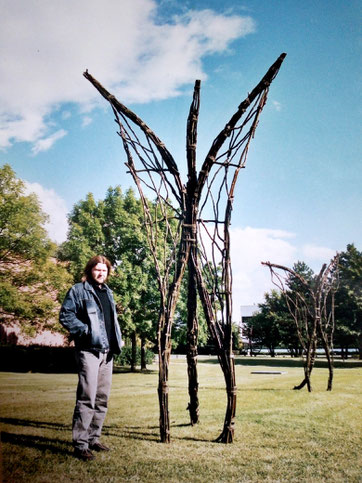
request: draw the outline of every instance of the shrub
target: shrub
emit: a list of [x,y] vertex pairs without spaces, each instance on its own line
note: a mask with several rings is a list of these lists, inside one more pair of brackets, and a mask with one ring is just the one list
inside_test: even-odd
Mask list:
[[[120,355],[115,356],[114,360],[117,365],[124,366],[130,366],[132,358],[132,347],[123,347],[122,351]],[[145,356],[146,360],[146,364],[152,364],[156,355],[150,350],[146,348],[146,354]],[[141,365],[141,349],[137,346],[136,353],[136,365]]]

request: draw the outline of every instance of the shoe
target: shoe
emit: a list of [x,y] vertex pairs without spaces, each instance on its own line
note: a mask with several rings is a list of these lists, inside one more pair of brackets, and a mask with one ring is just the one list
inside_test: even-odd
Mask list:
[[91,444],[90,443],[89,448],[97,452],[104,451],[110,451],[110,448],[106,446],[99,442],[95,442],[97,443]]
[[84,461],[90,461],[95,459],[95,455],[88,449],[81,449],[75,448],[74,451],[74,456]]

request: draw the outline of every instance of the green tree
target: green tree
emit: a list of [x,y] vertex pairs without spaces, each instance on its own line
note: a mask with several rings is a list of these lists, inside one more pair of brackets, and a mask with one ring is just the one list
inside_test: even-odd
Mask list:
[[10,166],[6,163],[0,170],[0,261],[2,265],[6,263],[13,263],[15,258],[19,256],[22,261],[31,260],[43,260],[48,256],[52,246],[43,224],[47,221],[47,217],[42,211],[37,198],[35,194],[25,195],[25,186],[22,180],[18,179]]
[[57,322],[60,305],[71,282],[71,278],[64,266],[50,258],[45,261],[39,262],[29,261],[25,264],[19,264],[15,269],[13,265],[9,271],[2,271],[0,277],[0,322],[7,324],[16,322],[21,326],[23,333],[29,336],[35,336],[37,332],[47,329],[58,332],[64,332]]
[[259,304],[259,312],[254,315],[246,324],[246,332],[252,335],[252,339],[257,345],[261,345],[268,348],[271,356],[274,357],[276,349],[279,346],[286,348],[292,357],[301,356],[301,347],[298,336],[295,323],[291,316],[284,296],[278,290],[273,290],[265,294],[263,303]]
[[362,252],[357,249],[353,244],[348,244],[345,252],[341,252],[339,266],[339,286],[335,296],[336,304],[335,314],[336,320],[336,327],[335,338],[336,342],[342,349],[345,354],[349,347],[358,347],[360,360],[362,357]]
[[[134,196],[134,191],[129,189],[124,196],[121,187],[109,188],[104,200],[96,202],[92,194],[87,195],[86,200],[78,202],[74,207],[69,217],[70,228],[67,241],[61,246],[59,254],[62,260],[69,261],[71,272],[76,280],[80,279],[84,267],[88,259],[95,254],[103,254],[109,259],[114,267],[114,273],[108,282],[114,293],[117,304],[123,334],[131,340],[134,356],[131,369],[135,370],[137,338],[141,340],[141,345],[145,345],[147,340],[155,340],[155,327],[159,305],[159,297],[153,265],[147,243],[144,227],[143,215],[141,202]],[[145,368],[145,362],[142,360],[142,367]]]
[[60,302],[64,297],[66,288],[69,284],[70,278],[65,268],[51,257],[56,246],[49,239],[44,227],[47,217],[42,211],[38,200],[35,194],[25,195],[25,186],[22,180],[18,179],[10,166],[6,164],[0,170],[0,319],[1,324],[8,324],[17,323],[27,335],[34,336],[37,331],[47,328],[53,330],[60,330],[56,323]]
[[251,341],[268,348],[271,356],[274,357],[276,347],[281,343],[281,337],[279,325],[281,317],[284,313],[280,310],[282,306],[281,296],[277,291],[273,290],[270,294],[266,293],[265,296],[265,301],[259,305],[259,311],[248,320],[245,325],[245,332],[251,334]]
[[76,282],[80,281],[84,267],[89,259],[95,254],[103,254],[105,247],[105,243],[103,229],[104,223],[103,202],[96,202],[93,197],[92,193],[88,193],[85,200],[82,200],[75,204],[71,212],[68,217],[70,228],[67,241],[61,245],[58,253],[59,259],[69,262],[69,270]]
[[309,284],[313,285],[313,282],[315,275],[312,269],[304,262],[299,261],[294,264],[292,269],[295,274],[289,273],[287,284],[290,291],[295,292],[297,291],[303,293],[308,297],[308,291],[304,285],[301,282],[297,275],[301,276],[305,281]]
[[[180,352],[185,353],[187,349],[187,332],[188,330],[187,325],[188,303],[187,299],[188,285],[188,272],[181,283],[180,296],[178,301],[174,319],[174,323],[172,329],[172,344],[173,348]],[[209,333],[203,309],[200,303],[197,306],[197,317],[199,326],[198,337],[198,346],[203,347],[209,342]]]

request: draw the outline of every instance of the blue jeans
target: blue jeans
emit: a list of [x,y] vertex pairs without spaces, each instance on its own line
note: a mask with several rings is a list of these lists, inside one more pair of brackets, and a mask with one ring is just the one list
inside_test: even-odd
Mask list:
[[76,405],[74,410],[72,431],[73,443],[76,448],[82,450],[87,449],[89,445],[97,443],[100,437],[104,420],[106,415],[111,385],[113,365],[113,358],[107,359],[107,354],[80,350],[75,352],[78,366],[78,381]]

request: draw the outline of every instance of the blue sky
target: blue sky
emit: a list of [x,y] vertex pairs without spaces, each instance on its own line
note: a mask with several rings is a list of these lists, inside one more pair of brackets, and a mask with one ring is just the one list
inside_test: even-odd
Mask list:
[[286,51],[287,57],[270,90],[268,101],[251,146],[246,169],[240,175],[236,192],[232,222],[232,237],[234,285],[234,305],[257,303],[271,287],[268,272],[259,263],[266,260],[290,265],[302,259],[316,270],[350,242],[361,248],[361,167],[360,132],[361,118],[360,95],[361,62],[360,1],[226,0],[175,1],[171,0],[79,0],[71,6],[63,0],[0,0],[0,134],[1,164],[8,163],[38,196],[50,217],[49,232],[54,240],[63,241],[66,235],[66,215],[75,203],[92,191],[96,199],[104,198],[107,187],[119,184],[126,190],[133,183],[124,166],[125,158],[110,108],[81,74],[86,69],[123,102],[140,115],[166,144],[182,170],[185,165],[185,126],[195,78],[202,78],[198,149],[199,167],[212,141],[247,94],[281,53]]

